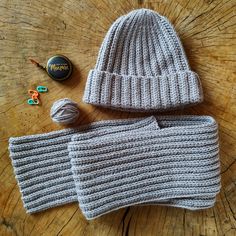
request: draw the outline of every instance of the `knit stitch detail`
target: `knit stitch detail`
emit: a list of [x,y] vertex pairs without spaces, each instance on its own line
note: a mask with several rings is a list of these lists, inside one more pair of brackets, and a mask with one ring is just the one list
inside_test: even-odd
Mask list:
[[220,189],[220,166],[218,152],[218,141],[217,126],[214,120],[210,117],[186,117],[159,117],[158,122],[161,129],[155,129],[147,131],[126,131],[122,133],[105,135],[101,137],[95,135],[92,139],[84,135],[80,138],[79,134],[75,135],[69,145],[69,152],[80,208],[87,219],[92,219],[111,211],[127,206],[139,204],[158,204],[162,204],[194,210],[208,208],[213,206],[215,202],[215,198]]
[[20,188],[23,202],[27,212],[31,213],[41,211],[55,206],[77,201],[77,195],[71,169],[70,158],[68,154],[68,144],[71,140],[72,136],[77,133],[86,133],[87,137],[99,129],[100,135],[105,134],[122,132],[122,131],[135,129],[140,130],[145,129],[149,129],[149,130],[158,128],[155,117],[149,117],[147,118],[139,118],[122,120],[106,121],[101,121],[79,127],[75,129],[66,129],[58,131],[54,131],[49,133],[10,138],[9,141],[9,148],[15,175]]
[[180,40],[173,27],[166,18],[151,10],[145,9],[138,9],[118,18],[111,26],[101,46],[96,64],[94,69],[90,70],[87,81],[83,98],[84,102],[99,106],[122,110],[146,112],[173,109],[188,105],[193,105],[203,101],[203,95],[201,83],[196,73],[191,70],[187,58]]
[[111,107],[122,110],[125,108],[129,110],[152,111],[171,109],[184,106],[191,104],[195,104],[199,103],[202,96],[201,86],[197,74],[191,71],[185,71],[177,73],[160,76],[148,76],[120,75],[111,73],[104,71],[91,70],[88,77],[88,81],[86,85],[86,91],[83,98],[84,102],[100,106]]
[[15,138],[10,138],[9,143],[10,154],[15,173],[21,192],[24,206],[29,214],[67,203],[78,201],[81,209],[87,219],[92,219],[111,211],[122,207],[140,204],[155,204],[175,206],[193,210],[208,208],[214,206],[216,195],[220,189],[219,154],[217,124],[213,118],[205,116],[171,116],[153,117],[121,120],[95,122],[84,126],[43,134],[32,135]]

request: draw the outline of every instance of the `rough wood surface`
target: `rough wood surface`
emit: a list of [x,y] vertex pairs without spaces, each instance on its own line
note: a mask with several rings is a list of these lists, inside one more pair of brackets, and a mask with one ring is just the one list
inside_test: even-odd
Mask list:
[[[219,235],[236,235],[236,83],[236,4],[235,0],[111,0],[4,0],[0,0],[0,69],[1,73],[0,100],[1,107],[0,116],[0,156],[0,235],[96,235]],[[77,204],[72,204],[55,208],[35,215],[26,214],[20,198],[20,193],[14,175],[7,147],[9,137],[46,132],[62,128],[52,123],[49,114],[52,103],[59,98],[68,97],[80,103],[81,111],[81,116],[78,123],[87,123],[95,120],[134,117],[140,115],[103,109],[83,104],[81,100],[88,72],[94,65],[101,42],[110,25],[117,17],[137,8],[150,8],[168,17],[175,26],[185,47],[191,66],[200,76],[204,90],[205,100],[203,104],[176,112],[178,114],[206,114],[214,116],[219,123],[220,128],[222,188],[214,208],[208,210],[193,212],[181,209],[155,206],[131,207],[119,210],[89,222],[83,217]],[[69,57],[76,68],[71,79],[63,83],[54,82],[44,73],[30,63],[28,58],[33,58],[42,63],[46,63],[47,59],[55,53],[60,53]],[[42,106],[34,107],[27,105],[27,90],[43,84],[49,88],[49,93],[41,96]]]

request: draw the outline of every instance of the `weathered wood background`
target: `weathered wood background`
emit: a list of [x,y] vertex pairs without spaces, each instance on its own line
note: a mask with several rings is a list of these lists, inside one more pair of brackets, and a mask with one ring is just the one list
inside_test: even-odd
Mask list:
[[[236,235],[236,83],[236,0],[230,0],[135,0],[6,0],[0,0],[0,102],[1,106],[0,117],[1,136],[0,141],[0,235],[70,235],[146,235]],[[200,76],[204,90],[205,98],[204,103],[175,113],[180,114],[206,114],[214,116],[219,123],[220,128],[222,188],[214,208],[208,210],[193,212],[187,210],[156,206],[134,207],[119,210],[92,221],[86,221],[76,203],[59,207],[34,215],[26,214],[21,201],[20,194],[14,175],[7,147],[9,137],[46,132],[62,128],[52,123],[49,115],[50,107],[54,101],[60,98],[67,97],[79,102],[81,110],[80,124],[103,119],[124,118],[141,115],[103,109],[83,104],[81,101],[88,71],[94,66],[100,45],[109,27],[116,18],[134,9],[143,7],[153,9],[168,17],[175,26],[185,47],[191,66]],[[30,63],[28,58],[33,58],[42,63],[46,63],[47,59],[55,53],[60,53],[69,57],[76,68],[71,79],[63,83],[54,82],[44,73]],[[33,89],[38,85],[45,85],[50,89],[49,93],[41,96],[42,106],[34,107],[27,105],[27,89]]]

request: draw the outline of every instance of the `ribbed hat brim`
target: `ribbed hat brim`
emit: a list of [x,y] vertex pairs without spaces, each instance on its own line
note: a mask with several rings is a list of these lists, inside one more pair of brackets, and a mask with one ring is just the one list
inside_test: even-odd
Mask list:
[[197,74],[192,71],[183,71],[171,74],[158,76],[146,76],[124,75],[120,75],[103,71],[91,70],[89,74],[83,99],[85,103],[118,109],[133,111],[142,111],[146,112],[150,111],[171,109],[202,102],[203,96],[200,81]]

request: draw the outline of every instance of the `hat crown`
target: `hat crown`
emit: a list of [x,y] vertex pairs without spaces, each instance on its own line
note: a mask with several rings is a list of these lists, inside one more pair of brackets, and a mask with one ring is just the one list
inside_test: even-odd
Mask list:
[[151,10],[145,9],[141,9],[133,11],[126,15],[119,17],[112,25],[107,33],[100,49],[96,65],[94,69],[90,70],[86,84],[83,101],[91,104],[123,110],[134,111],[157,111],[170,109],[174,109],[188,105],[200,103],[203,99],[203,95],[200,81],[197,74],[190,69],[184,50],[178,37],[173,27],[166,18]]
[[189,66],[181,43],[174,29],[166,18],[151,10],[147,9],[140,9],[129,12],[129,14],[122,16],[115,21],[109,30],[104,40],[101,48],[99,54],[96,66],[97,70],[124,75],[152,76],[163,75],[175,73],[178,71],[182,71],[189,70]]

